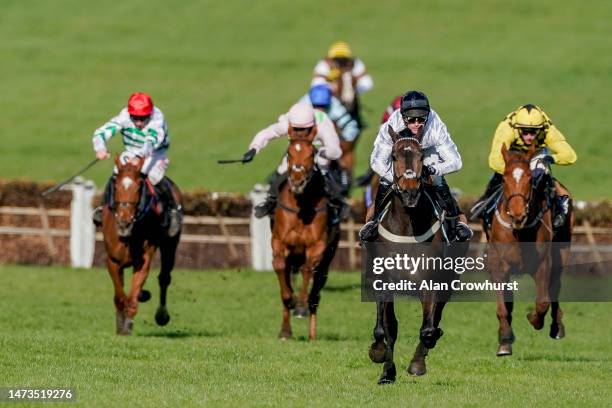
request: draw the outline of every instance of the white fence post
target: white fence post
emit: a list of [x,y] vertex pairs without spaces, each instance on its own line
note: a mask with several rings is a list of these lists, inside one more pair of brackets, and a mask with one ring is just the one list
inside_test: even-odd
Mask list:
[[[267,271],[272,270],[272,258],[271,239],[270,220],[267,216],[260,219],[256,218],[252,210],[250,222],[251,254],[251,263],[254,270],[261,271]],[[257,205],[265,201],[268,188],[259,184],[254,186],[249,195],[253,208]]]
[[92,199],[95,193],[95,184],[91,181],[84,181],[82,177],[77,177],[72,184],[71,219],[70,250],[71,266],[74,268],[90,268],[93,263],[93,259],[95,243],[95,227],[92,221]]

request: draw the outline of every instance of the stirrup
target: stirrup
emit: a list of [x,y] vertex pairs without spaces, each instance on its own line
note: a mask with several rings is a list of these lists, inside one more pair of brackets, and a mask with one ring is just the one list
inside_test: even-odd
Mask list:
[[565,224],[566,220],[566,215],[562,214],[558,214],[554,217],[553,222],[553,227],[555,228],[559,228],[563,226]]

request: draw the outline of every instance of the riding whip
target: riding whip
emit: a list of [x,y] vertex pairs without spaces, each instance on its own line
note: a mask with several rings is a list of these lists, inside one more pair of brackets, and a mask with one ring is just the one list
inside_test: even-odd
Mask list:
[[47,189],[41,193],[41,196],[44,197],[49,194],[58,190],[72,181],[72,180],[86,171],[98,162],[100,160],[97,158],[95,158],[83,168],[73,175],[67,179],[60,183],[52,187]]

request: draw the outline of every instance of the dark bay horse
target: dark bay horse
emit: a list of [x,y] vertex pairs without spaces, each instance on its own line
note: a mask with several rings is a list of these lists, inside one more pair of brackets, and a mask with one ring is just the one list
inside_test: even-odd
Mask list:
[[[443,248],[445,233],[443,224],[430,196],[423,186],[425,178],[422,174],[423,164],[423,154],[420,141],[413,137],[401,137],[389,126],[389,130],[393,143],[392,157],[394,173],[394,186],[390,191],[393,196],[379,225],[379,236],[378,241],[402,243],[406,244],[424,242],[434,243]],[[407,371],[413,375],[424,375],[426,371],[425,359],[430,349],[434,348],[443,333],[439,326],[443,309],[450,294],[432,290],[422,290],[420,294],[422,309],[422,322],[419,335],[420,340]],[[369,352],[370,359],[377,363],[384,363],[383,371],[378,383],[383,384],[393,383],[396,378],[396,368],[393,359],[394,347],[398,332],[398,324],[395,314],[393,301],[377,301],[377,314],[374,332],[374,339]],[[417,273],[414,280],[418,282],[430,278],[429,271],[422,270]]]
[[[123,164],[116,155],[115,162],[118,172],[113,181],[112,203],[104,208],[102,226],[107,257],[107,267],[114,286],[114,302],[116,309],[116,326],[117,334],[128,335],[132,333],[133,321],[138,309],[138,301],[148,274],[155,251],[159,246],[161,254],[161,269],[158,279],[160,287],[160,304],[155,315],[155,319],[158,325],[163,326],[167,324],[170,318],[166,306],[167,289],[171,281],[171,271],[174,266],[176,249],[180,238],[180,233],[171,238],[162,230],[160,217],[154,209],[157,205],[153,188],[148,181],[140,172],[144,162],[143,158],[133,159]],[[123,288],[124,276],[124,268],[133,266],[133,274],[130,292],[126,295]],[[173,184],[173,193],[178,204],[182,202],[180,191]]]
[[[561,339],[566,334],[562,319],[563,314],[558,301],[560,290],[560,276],[563,266],[567,264],[574,217],[571,208],[565,225],[555,231],[552,226],[552,212],[550,204],[550,192],[545,189],[534,185],[530,163],[535,154],[535,145],[527,152],[508,151],[504,144],[501,149],[505,163],[503,179],[503,194],[496,208],[490,231],[486,231],[490,243],[488,269],[494,282],[508,282],[513,268],[529,272],[534,278],[536,290],[535,310],[527,314],[527,319],[536,330],[542,329],[547,311],[551,307],[552,322],[550,328],[550,338]],[[497,295],[497,315],[499,323],[497,356],[512,355],[512,347],[515,337],[512,329],[513,293],[509,291],[499,291]]]
[[[339,239],[339,226],[329,227],[328,201],[325,194],[323,175],[315,169],[315,159],[316,149],[312,144],[317,129],[311,129],[309,133],[298,138],[297,132],[290,128],[290,142],[287,152],[287,182],[281,188],[272,228],[272,238],[273,266],[278,278],[283,306],[282,322],[279,338],[286,339],[292,336],[290,321],[290,310],[295,309],[296,316],[305,318],[310,312],[309,331],[309,339],[314,340],[316,336],[316,314],[320,298],[320,292],[326,283],[329,265],[335,253]],[[291,279],[291,272],[298,269],[302,272],[302,285],[297,299],[293,294]],[[308,292],[312,280],[312,289]]]

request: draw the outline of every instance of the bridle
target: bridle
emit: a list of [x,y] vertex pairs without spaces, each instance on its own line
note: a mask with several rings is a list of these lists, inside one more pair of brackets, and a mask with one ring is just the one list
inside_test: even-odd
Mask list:
[[[423,174],[418,175],[411,169],[407,169],[404,173],[398,176],[394,172],[393,176],[394,182],[393,186],[396,191],[401,192],[402,190],[399,186],[399,181],[402,179],[413,179],[417,178],[423,179]],[[401,142],[406,141],[410,141],[416,143],[421,153],[422,147],[420,142],[417,138],[413,137],[401,137],[394,142],[393,147],[392,159],[394,162],[398,159],[395,154],[396,145]],[[404,150],[405,152],[410,151],[411,147],[405,147]]]
[[[503,199],[502,201],[505,208],[506,215],[510,216],[509,208],[509,204],[512,199],[516,197],[519,197],[523,199],[525,208],[525,214],[528,218],[530,207],[530,203],[531,201],[533,188],[530,185],[529,192],[527,195],[520,193],[513,193],[507,197],[503,194]],[[523,163],[529,165],[529,161],[522,159],[514,159],[505,164],[506,166],[518,163]]]

